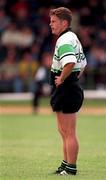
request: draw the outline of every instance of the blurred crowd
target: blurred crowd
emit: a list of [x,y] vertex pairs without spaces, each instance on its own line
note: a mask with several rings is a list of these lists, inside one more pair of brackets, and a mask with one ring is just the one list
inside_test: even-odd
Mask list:
[[[88,65],[81,81],[85,89],[106,89],[106,1],[104,0],[65,0],[45,0],[47,1],[41,0],[0,0],[0,92],[34,92],[37,88],[39,78],[41,82],[47,85],[49,81],[49,72],[52,59],[52,55],[56,38],[51,33],[49,25],[49,12],[50,8],[58,7],[63,6],[70,8],[73,14],[72,29],[78,36],[83,46],[84,50],[88,63]],[[44,86],[46,87],[44,90],[47,94],[48,90],[48,86]]]

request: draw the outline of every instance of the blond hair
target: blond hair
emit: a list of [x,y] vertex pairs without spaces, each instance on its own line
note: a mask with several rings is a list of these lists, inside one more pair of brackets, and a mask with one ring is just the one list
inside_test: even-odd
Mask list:
[[49,15],[51,16],[55,15],[56,16],[60,19],[62,20],[66,20],[68,22],[69,26],[71,25],[72,17],[72,13],[68,8],[62,7],[58,7],[60,8],[51,9]]

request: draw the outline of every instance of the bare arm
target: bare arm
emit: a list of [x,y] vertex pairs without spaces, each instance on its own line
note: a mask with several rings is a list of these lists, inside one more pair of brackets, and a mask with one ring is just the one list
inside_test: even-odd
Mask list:
[[66,78],[70,75],[75,64],[76,63],[69,63],[65,65],[62,72],[60,76],[56,76],[55,78],[55,82],[56,86],[58,86],[63,83]]

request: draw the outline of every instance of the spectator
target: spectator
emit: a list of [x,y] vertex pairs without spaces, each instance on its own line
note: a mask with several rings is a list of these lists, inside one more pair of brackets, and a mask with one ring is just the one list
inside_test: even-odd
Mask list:
[[49,79],[49,75],[50,71],[51,61],[52,58],[50,53],[49,52],[45,52],[42,56],[41,64],[37,71],[35,75],[35,87],[33,100],[32,104],[33,102],[33,111],[36,112],[38,111],[38,109],[40,101],[40,98],[43,94],[43,96],[47,96],[51,94],[50,93],[51,88],[50,90]]
[[10,23],[11,21],[11,19],[7,16],[6,15],[5,10],[1,8],[0,11],[0,35],[5,29],[6,31],[6,29]]
[[2,44],[4,45],[13,44],[22,48],[26,47],[30,47],[28,46],[32,45],[33,42],[35,37],[32,31],[29,27],[24,27],[19,30],[19,28],[18,30],[15,23],[11,23],[6,30],[2,33],[1,40]]
[[22,57],[22,58],[18,64],[18,74],[19,72],[16,83],[18,84],[18,86],[16,90],[15,91],[19,92],[30,91],[28,92],[33,92],[34,86],[34,74],[35,74],[38,67],[38,62],[33,59],[30,53],[31,52],[24,52],[23,56]]
[[15,89],[14,84],[18,73],[18,69],[16,61],[16,50],[12,45],[8,50],[7,55],[4,61],[4,62],[1,63],[0,70],[0,92],[14,92],[14,87]]
[[28,26],[29,24],[29,11],[28,4],[26,0],[18,0],[17,2],[12,5],[11,10],[12,15],[14,18],[14,19],[19,27]]
[[101,45],[94,45],[89,52],[87,56],[88,62],[87,70],[86,79],[87,83],[89,86],[89,88],[97,89],[101,89],[102,87],[102,89],[106,88],[106,52]]

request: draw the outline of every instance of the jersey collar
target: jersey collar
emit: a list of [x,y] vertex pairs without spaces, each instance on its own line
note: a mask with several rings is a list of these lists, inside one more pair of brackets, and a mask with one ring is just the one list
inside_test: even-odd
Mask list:
[[66,30],[61,33],[60,33],[59,37],[66,33],[66,32],[71,31],[71,28],[67,28]]

